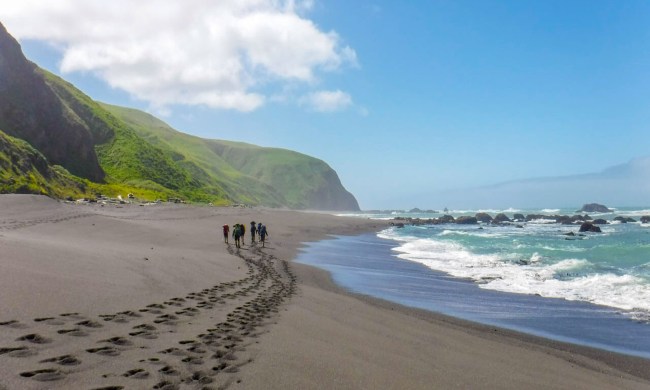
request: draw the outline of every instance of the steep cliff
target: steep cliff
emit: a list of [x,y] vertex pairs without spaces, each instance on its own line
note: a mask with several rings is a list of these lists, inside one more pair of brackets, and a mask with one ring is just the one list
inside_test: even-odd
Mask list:
[[76,114],[72,109],[63,102],[49,86],[43,73],[38,67],[25,58],[17,41],[9,35],[5,28],[0,23],[0,97],[0,128],[10,135],[26,140],[37,149],[53,164],[61,165],[74,174],[96,181],[104,180],[104,172],[100,166],[94,148],[97,138],[104,138],[105,134],[93,134],[93,128]]

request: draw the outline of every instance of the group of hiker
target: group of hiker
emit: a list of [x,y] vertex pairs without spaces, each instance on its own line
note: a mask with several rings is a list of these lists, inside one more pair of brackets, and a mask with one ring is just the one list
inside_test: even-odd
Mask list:
[[[265,225],[261,223],[256,223],[255,221],[251,221],[250,224],[251,244],[254,244],[256,241],[256,237],[259,237],[259,241],[261,242],[263,247],[265,246],[265,240],[268,235],[268,231]],[[236,247],[241,249],[241,245],[245,245],[244,240],[245,238],[246,228],[244,224],[238,224],[233,224],[232,233],[232,237],[234,238]],[[226,223],[223,227],[224,243],[229,244],[230,227]]]

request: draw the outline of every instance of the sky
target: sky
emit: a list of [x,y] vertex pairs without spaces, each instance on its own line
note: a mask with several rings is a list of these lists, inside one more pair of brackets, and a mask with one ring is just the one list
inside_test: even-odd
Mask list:
[[177,130],[207,138],[226,139],[294,150],[322,159],[337,171],[344,186],[356,196],[362,208],[444,208],[450,200],[443,193],[523,179],[583,174],[601,171],[650,153],[650,1],[527,1],[431,1],[211,0],[116,0],[109,2],[94,0],[0,0],[0,21],[21,44],[28,59],[65,78],[95,100],[145,110],[161,118]]

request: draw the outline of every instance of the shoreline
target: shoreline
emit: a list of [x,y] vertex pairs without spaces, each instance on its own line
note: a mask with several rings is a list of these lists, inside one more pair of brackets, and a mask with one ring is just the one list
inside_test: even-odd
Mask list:
[[356,236],[341,236],[308,245],[295,261],[331,272],[331,277],[344,291],[372,297],[407,306],[493,327],[497,327],[552,340],[643,358],[650,359],[648,339],[650,332],[647,323],[636,321],[615,309],[586,302],[544,297],[532,294],[522,294],[484,289],[472,279],[452,276],[442,271],[431,269],[419,262],[396,258],[395,247],[401,245],[400,241],[395,242],[384,236],[366,233]]
[[[208,388],[452,388],[646,388],[650,385],[649,360],[559,342],[461,320],[346,291],[334,283],[329,272],[293,261],[304,243],[326,239],[330,235],[352,235],[378,231],[384,224],[378,221],[292,211],[184,206],[101,208],[97,206],[68,205],[34,196],[0,195],[0,245],[2,252],[0,348],[23,348],[0,354],[0,386],[3,390],[52,388],[149,387],[166,381],[178,385],[196,377]],[[252,219],[265,223],[270,231],[266,249],[250,245],[250,235],[239,253],[223,243],[219,227],[224,223],[247,223]],[[83,328],[77,325],[78,335],[68,335],[82,319],[102,324],[102,328]],[[42,344],[16,340],[29,332],[49,340]],[[79,361],[77,366],[51,360],[68,354]],[[154,328],[147,335],[132,329],[139,325]],[[169,315],[177,319],[160,323],[153,321]],[[104,347],[122,356],[101,355]],[[227,326],[245,323],[240,331]]]
[[[396,311],[438,325],[454,327],[489,338],[516,344],[528,344],[533,348],[540,348],[571,363],[576,363],[574,355],[580,355],[585,358],[601,362],[613,368],[645,380],[650,381],[650,360],[642,357],[557,340],[501,327],[488,325],[424,309],[412,307],[364,294],[352,292],[339,285],[333,280],[330,272],[308,264],[296,264],[297,266],[307,268],[301,272],[308,274],[323,273],[323,275],[311,276],[319,281],[315,284],[319,287],[338,294],[351,296],[370,305],[386,310]],[[587,368],[594,364],[585,364]],[[322,278],[328,281],[322,283]]]

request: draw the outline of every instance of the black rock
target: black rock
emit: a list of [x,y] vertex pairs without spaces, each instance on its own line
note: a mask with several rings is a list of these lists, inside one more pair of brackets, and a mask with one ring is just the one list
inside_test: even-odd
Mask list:
[[482,213],[476,213],[475,218],[479,221],[484,223],[488,223],[492,221],[494,219],[487,213],[480,212]]
[[650,221],[650,216],[643,216],[640,218],[640,222],[643,223],[649,223]]
[[619,221],[622,223],[632,223],[637,221],[629,217],[618,216],[614,218],[615,221]]
[[461,216],[457,218],[456,218],[455,222],[458,224],[477,224],[478,222],[477,218],[476,217],[466,216]]
[[449,215],[443,215],[443,216],[438,218],[438,223],[451,223],[455,222],[455,220],[453,216]]
[[604,219],[596,219],[592,221],[592,224],[597,225],[604,225],[609,223]]
[[596,203],[589,203],[591,204],[586,204],[579,210],[576,212],[593,212],[604,213],[611,212],[611,210],[607,207],[603,205]]
[[584,222],[580,227],[579,232],[594,232],[598,233],[602,232],[600,228],[589,222]]
[[498,213],[494,218],[492,222],[494,223],[511,222],[512,222],[510,218],[508,218],[505,214],[501,213]]

